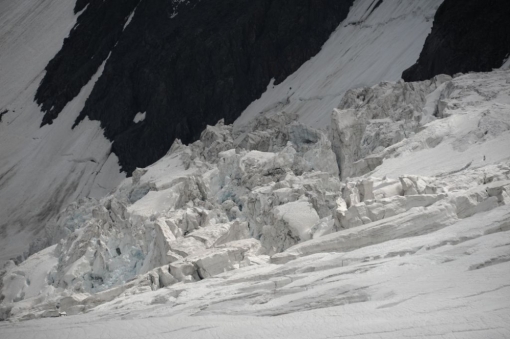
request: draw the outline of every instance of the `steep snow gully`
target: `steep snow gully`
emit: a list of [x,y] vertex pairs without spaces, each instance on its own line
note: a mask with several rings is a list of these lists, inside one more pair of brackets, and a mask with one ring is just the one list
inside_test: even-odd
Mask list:
[[[67,34],[78,34],[81,17],[115,2],[46,0],[39,5],[23,0],[0,3],[2,55],[0,146],[0,184],[2,225],[0,284],[0,321],[0,338],[126,338],[137,337],[174,338],[216,337],[227,338],[361,338],[510,338],[510,66],[507,60],[494,61],[496,69],[483,73],[435,74],[419,82],[405,82],[399,78],[406,67],[422,68],[435,33],[445,34],[445,13],[451,12],[452,1],[356,1],[317,55],[281,78],[274,76],[261,97],[251,103],[234,123],[234,115],[206,127],[192,144],[176,139],[164,156],[150,166],[135,169],[128,179],[122,174],[110,142],[103,135],[104,122],[85,119],[72,128],[89,101],[103,86],[122,56],[105,52],[88,73],[75,78],[84,88],[58,98],[60,114],[51,117],[52,107],[41,108],[32,101],[42,78],[55,76],[43,71]],[[121,28],[103,38],[114,42],[150,12],[146,1],[134,2],[117,19]],[[171,1],[167,19],[188,18],[201,2]],[[128,114],[130,124],[141,125],[155,118],[151,110],[140,107]],[[24,252],[30,241],[32,255],[17,262],[6,259]],[[60,61],[73,40],[69,38],[50,65]],[[40,127],[46,113],[53,121]]]

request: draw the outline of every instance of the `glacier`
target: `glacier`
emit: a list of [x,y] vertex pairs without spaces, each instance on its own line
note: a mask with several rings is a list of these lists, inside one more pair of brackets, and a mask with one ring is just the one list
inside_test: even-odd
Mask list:
[[[221,121],[203,130],[199,141],[186,146],[177,139],[165,157],[147,168],[136,169],[131,178],[125,178],[98,123],[86,119],[74,129],[70,129],[103,68],[52,124],[39,128],[42,113],[32,100],[45,65],[77,21],[70,4],[61,0],[48,0],[44,7],[25,0],[0,3],[0,18],[7,23],[2,33],[0,63],[8,69],[0,80],[0,108],[7,108],[0,118],[0,171],[2,234],[0,250],[0,306],[0,337],[5,338],[115,338],[120,337],[193,338],[197,337],[246,338],[394,338],[407,337],[458,338],[510,338],[510,115],[510,62],[491,72],[445,75],[418,82],[399,81],[402,71],[416,61],[440,1],[417,2],[357,0],[347,17],[318,54],[278,86],[271,83],[260,99],[253,102],[232,126]],[[142,122],[146,113],[139,112],[135,122]],[[20,254],[19,261],[7,260]],[[58,24],[49,30],[50,21]]]
[[[241,129],[221,122],[204,130],[200,140],[188,146],[176,141],[166,156],[150,167],[136,170],[132,178],[125,179],[113,194],[100,199],[83,199],[69,206],[45,228],[48,241],[55,244],[18,265],[9,264],[2,274],[2,315],[15,323],[0,325],[0,329],[9,339],[25,335],[15,321],[87,312],[79,316],[30,323],[48,336],[85,335],[107,331],[117,336],[128,328],[140,335],[164,336],[165,331],[174,331],[187,338],[201,335],[229,337],[244,333],[250,338],[270,333],[273,338],[324,337],[341,333],[345,336],[384,337],[422,336],[503,337],[509,334],[509,290],[508,285],[510,217],[510,119],[507,112],[510,104],[510,71],[502,69],[491,72],[439,77],[418,83],[388,82],[348,91],[332,114],[329,130],[319,130],[300,123],[298,114],[282,112],[269,116],[261,115]],[[93,322],[95,328],[84,332],[78,321]]]

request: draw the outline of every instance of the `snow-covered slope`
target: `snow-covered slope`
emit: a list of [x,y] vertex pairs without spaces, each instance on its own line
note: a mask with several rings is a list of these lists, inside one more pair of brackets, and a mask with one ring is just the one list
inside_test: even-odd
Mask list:
[[0,263],[27,252],[31,241],[35,240],[47,221],[69,203],[83,196],[101,197],[114,188],[123,177],[119,170],[115,156],[110,154],[110,142],[104,138],[98,122],[85,121],[72,131],[72,125],[90,92],[98,74],[66,108],[64,113],[52,124],[40,128],[43,115],[34,102],[34,94],[44,74],[44,67],[60,48],[64,39],[75,23],[76,18],[73,12],[74,2],[58,0],[36,1],[0,1],[0,66],[1,70],[0,85],[0,243]]
[[[339,336],[377,338],[410,336],[496,338],[510,335],[510,293],[508,282],[510,255],[510,116],[510,70],[455,77],[441,76],[419,83],[388,82],[349,91],[331,115],[331,127],[327,134],[295,121],[299,116],[287,113],[257,117],[242,134],[221,123],[204,131],[201,140],[187,147],[176,141],[169,154],[149,168],[136,170],[132,179],[126,179],[113,194],[97,202],[85,200],[70,207],[50,226],[50,234],[66,236],[54,249],[45,250],[18,266],[9,266],[3,273],[2,316],[16,320],[91,312],[74,318],[23,323],[23,328],[50,336],[103,336],[144,335],[194,337],[202,336],[299,338]],[[0,330],[8,339],[27,335],[19,324],[1,325]],[[94,330],[85,333],[78,323],[94,324]]]
[[247,108],[236,122],[236,127],[241,127],[261,113],[275,113],[283,110],[298,114],[302,122],[310,126],[320,128],[329,126],[331,108],[337,107],[346,91],[356,87],[372,85],[381,81],[395,81],[401,78],[402,71],[416,62],[432,26],[434,15],[442,0],[414,1],[390,1],[356,0],[347,18],[337,29],[323,47],[320,53],[304,64],[298,71],[276,86],[269,84],[267,91]]

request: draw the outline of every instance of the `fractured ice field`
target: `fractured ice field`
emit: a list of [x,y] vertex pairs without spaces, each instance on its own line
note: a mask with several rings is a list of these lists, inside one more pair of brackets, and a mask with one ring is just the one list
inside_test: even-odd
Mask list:
[[340,337],[386,338],[405,337],[470,338],[509,338],[510,332],[510,71],[502,69],[491,72],[437,77],[423,82],[385,82],[348,91],[331,114],[328,129],[315,129],[300,122],[298,114],[281,111],[258,116],[244,124],[207,126],[199,141],[186,146],[177,140],[164,158],[124,180],[113,193],[101,199],[83,198],[73,203],[48,223],[39,241],[50,246],[18,265],[10,262],[1,273],[0,317],[11,321],[0,324],[1,338],[72,337],[80,338],[121,337],[321,338]]

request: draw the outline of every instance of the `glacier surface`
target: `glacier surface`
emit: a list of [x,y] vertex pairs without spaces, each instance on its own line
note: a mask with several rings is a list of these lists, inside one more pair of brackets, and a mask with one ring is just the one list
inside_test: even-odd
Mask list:
[[[352,337],[381,338],[408,337],[497,338],[509,336],[510,202],[510,70],[496,70],[490,73],[443,76],[417,83],[388,82],[348,91],[332,113],[329,131],[317,130],[301,123],[297,114],[282,112],[257,117],[241,131],[222,123],[206,128],[198,142],[187,146],[176,141],[167,155],[149,168],[137,169],[132,178],[125,179],[112,194],[101,199],[82,199],[61,212],[45,229],[48,242],[57,244],[40,252],[19,265],[8,264],[2,273],[2,301],[0,315],[12,321],[0,326],[4,338],[17,338],[36,333],[58,338],[71,335],[79,337],[165,336],[193,338],[198,336],[300,338]],[[16,323],[20,320],[57,316],[63,313],[80,316]]]
[[121,337],[322,338],[340,337],[385,338],[413,337],[452,338],[510,338],[510,114],[510,64],[492,72],[438,77],[423,82],[407,83],[398,80],[402,71],[415,62],[432,24],[432,18],[441,1],[356,1],[349,15],[318,54],[285,81],[269,88],[231,127],[220,122],[207,128],[196,143],[186,146],[176,141],[166,156],[152,166],[134,171],[133,177],[125,180],[98,123],[87,121],[70,130],[100,71],[53,124],[39,128],[42,113],[32,100],[43,69],[75,22],[71,4],[61,0],[49,0],[42,6],[26,1],[1,2],[2,33],[0,63],[6,70],[0,80],[0,110],[1,165],[0,185],[2,197],[0,212],[4,225],[16,225],[17,233],[3,225],[0,247],[0,262],[24,252],[31,241],[34,254],[18,265],[9,260],[0,271],[0,321],[1,338],[117,338]]

